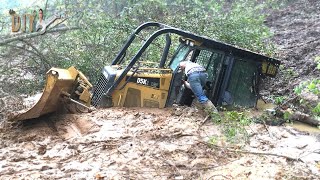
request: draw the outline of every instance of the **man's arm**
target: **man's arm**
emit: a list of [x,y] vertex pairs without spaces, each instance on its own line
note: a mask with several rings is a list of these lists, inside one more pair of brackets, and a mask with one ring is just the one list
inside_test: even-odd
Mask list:
[[188,81],[182,80],[184,85],[186,85],[184,86],[188,88],[191,89],[190,83],[186,82]]

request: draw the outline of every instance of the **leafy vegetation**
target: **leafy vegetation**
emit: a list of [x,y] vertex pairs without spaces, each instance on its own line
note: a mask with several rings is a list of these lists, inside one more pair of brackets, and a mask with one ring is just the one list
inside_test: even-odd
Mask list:
[[304,91],[310,92],[316,95],[319,95],[320,93],[320,79],[314,79],[310,81],[306,81],[302,83],[296,87],[295,86],[294,92],[298,95],[299,95]]
[[316,116],[320,116],[320,103],[318,103],[317,106],[312,109],[312,111]]
[[[245,142],[248,140],[248,136],[247,132],[245,128],[247,126],[251,123],[251,118],[248,117],[244,112],[230,111],[226,111],[221,114],[221,115],[216,113],[212,113],[211,118],[212,116],[212,119],[215,124],[219,124],[223,128],[223,132],[225,137],[228,142],[234,143],[238,143]],[[216,142],[214,138],[210,140],[210,144]]]
[[[320,98],[320,79],[316,78],[311,80],[305,81],[296,86],[294,90],[295,94],[299,96],[303,93],[309,93],[314,95],[315,97]],[[320,117],[320,105],[319,101],[318,103],[315,102],[311,103],[302,98],[301,98],[299,102],[300,105],[307,106],[310,112],[315,116]],[[319,69],[320,62],[320,58],[316,56],[315,61],[319,63],[317,66],[317,69]],[[316,99],[317,98],[313,99],[316,100]]]
[[[103,66],[110,63],[122,46],[132,31],[139,25],[148,21],[156,21],[228,43],[244,48],[271,56],[274,52],[274,47],[264,40],[273,35],[264,24],[265,16],[262,12],[266,7],[274,6],[279,3],[275,0],[270,0],[263,3],[258,3],[253,0],[244,0],[231,2],[220,0],[201,1],[185,0],[169,0],[165,1],[153,0],[136,1],[136,0],[127,1],[121,0],[120,1],[74,0],[68,1],[59,0],[44,4],[45,16],[48,18],[54,14],[59,13],[67,17],[67,20],[60,24],[66,27],[77,27],[73,30],[60,32],[50,33],[23,41],[13,42],[0,47],[1,56],[10,61],[17,58],[23,64],[20,68],[33,74],[44,77],[45,72],[52,66],[57,67],[66,68],[72,65],[76,67],[89,77],[90,80],[94,85]],[[148,61],[159,62],[163,42],[165,41],[164,37],[156,42],[142,57]],[[134,42],[132,49],[132,53],[128,52],[127,57],[127,61],[134,55],[135,50],[137,50],[148,36],[149,32],[143,32]],[[1,66],[1,72],[6,75],[12,75],[5,70],[12,68],[15,65],[9,64]],[[11,54],[5,53],[9,51],[17,52],[16,58]],[[4,31],[0,31],[0,36],[7,37]],[[174,49],[170,50],[169,58],[171,57]],[[31,84],[27,87],[38,87]],[[5,13],[2,18],[9,17]]]
[[[316,117],[320,117],[320,103],[315,101],[320,97],[320,79],[312,79],[314,80],[306,81],[305,81],[301,83],[296,87],[295,87],[294,91],[298,96],[301,96],[301,97],[301,99],[299,101],[299,105],[307,107],[307,109],[310,113],[311,114]],[[310,100],[305,100],[303,96],[300,95],[302,95],[302,93],[305,93],[310,94],[314,96],[314,99]],[[315,102],[310,102],[313,101]]]
[[287,98],[283,96],[277,96],[279,97],[275,97],[274,103],[278,105],[282,104],[285,100]]

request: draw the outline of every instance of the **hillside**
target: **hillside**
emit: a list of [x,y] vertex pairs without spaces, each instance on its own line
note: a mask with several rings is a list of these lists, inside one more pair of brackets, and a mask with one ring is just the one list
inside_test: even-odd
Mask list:
[[278,57],[282,60],[283,66],[276,80],[272,80],[271,85],[270,92],[271,94],[286,95],[292,93],[295,86],[304,81],[315,79],[320,77],[320,70],[316,68],[317,66],[316,57],[320,56],[320,13],[319,15],[320,7],[320,2],[316,0],[301,0],[294,2],[290,2],[288,7],[274,12],[267,18],[266,24],[271,28],[274,33],[274,37],[270,40],[275,43],[279,52]]

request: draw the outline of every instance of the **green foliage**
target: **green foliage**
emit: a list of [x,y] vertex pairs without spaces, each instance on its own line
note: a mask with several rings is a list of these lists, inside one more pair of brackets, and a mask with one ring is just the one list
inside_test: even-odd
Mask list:
[[283,64],[280,64],[279,69],[281,71],[283,71],[285,68]]
[[279,105],[283,103],[285,101],[286,97],[282,96],[275,97],[275,101],[274,99],[275,104]]
[[302,83],[300,83],[296,88],[295,86],[294,92],[298,95],[299,95],[304,91],[310,92],[316,95],[319,95],[320,93],[320,79],[314,79],[310,81],[306,81]]
[[228,112],[223,112],[222,115],[216,114],[218,113],[213,113],[211,116],[214,123],[222,125],[223,129],[224,135],[229,142],[234,143],[244,142],[247,141],[248,136],[245,127],[249,125],[251,123],[251,119],[246,116],[244,112],[230,111],[226,111]]
[[17,86],[17,89],[18,93],[23,94],[37,94],[36,89],[43,89],[44,85],[44,82],[42,77],[37,78],[33,79],[19,80],[20,86]]
[[[314,80],[306,81],[301,83],[296,87],[295,87],[294,91],[297,95],[301,95],[303,92],[307,93],[311,93],[316,96],[320,97],[320,79],[312,79]],[[309,101],[311,100],[306,100],[302,98],[299,100],[299,104],[304,106],[307,107],[308,112],[316,117],[319,117],[320,115],[320,103],[314,102],[310,103]]]
[[10,92],[11,95],[22,94],[27,94],[32,95],[37,93],[37,89],[43,89],[44,85],[44,82],[42,77],[37,77],[39,78],[27,79],[19,79],[15,84],[14,81],[7,83],[5,87],[4,85],[1,89],[7,92]]
[[319,82],[317,81],[313,81],[309,84],[308,85],[307,87],[309,91],[314,93],[315,94],[319,94],[319,89],[317,88],[317,84],[319,84]]
[[214,136],[212,136],[211,138],[210,136],[209,143],[209,144],[213,144],[213,145],[217,144],[218,140],[218,137]]
[[290,119],[292,115],[292,113],[288,111],[285,111],[283,115],[283,119],[288,123],[290,122]]
[[[117,1],[79,0],[75,0],[65,1],[61,0],[49,2],[45,16],[49,17],[56,12],[66,13],[68,18],[63,24],[68,27],[72,27],[76,26],[81,29],[64,32],[51,33],[38,37],[32,39],[28,42],[34,45],[40,53],[30,54],[23,60],[29,65],[26,69],[37,75],[42,75],[51,67],[67,68],[72,65],[83,72],[89,79],[93,85],[95,84],[102,68],[110,63],[119,51],[130,34],[137,26],[145,22],[152,21],[156,21],[188,31],[257,52],[271,56],[274,52],[274,46],[266,41],[272,34],[268,27],[264,25],[266,15],[262,13],[265,8],[276,8],[278,1],[274,0],[270,0],[263,3],[258,3],[253,0],[243,0],[231,2],[220,0],[211,0],[207,1],[197,0],[173,0],[169,1],[153,0],[145,0],[141,1],[133,0],[129,1],[121,0]],[[143,61],[159,62],[162,50],[164,46],[165,37],[160,37],[146,51],[142,57]],[[145,40],[150,36],[150,31],[141,32],[139,37],[134,40],[133,45],[128,51],[125,58],[125,62],[130,61]],[[172,57],[176,44],[172,44],[168,58]],[[174,35],[172,39],[178,39]]]
[[312,111],[316,116],[320,116],[320,103],[318,103],[317,106],[312,109]]
[[291,114],[289,113],[291,112],[286,111],[283,116],[285,120],[289,120]]
[[301,94],[304,87],[301,83],[300,85],[296,86],[294,89],[295,94],[300,95]]

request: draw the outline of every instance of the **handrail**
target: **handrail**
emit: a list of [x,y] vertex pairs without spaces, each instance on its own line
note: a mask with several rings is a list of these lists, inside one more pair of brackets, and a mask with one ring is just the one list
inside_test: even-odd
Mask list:
[[145,23],[136,28],[133,32],[129,37],[128,39],[120,51],[116,56],[112,62],[111,65],[115,65],[118,64],[120,59],[124,54],[135,38],[142,30],[147,28],[150,27],[156,27],[163,28],[170,27],[170,26],[156,22],[148,22],[146,23]]

